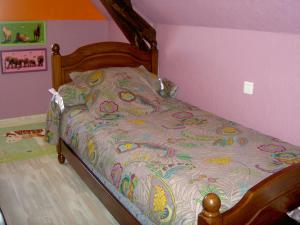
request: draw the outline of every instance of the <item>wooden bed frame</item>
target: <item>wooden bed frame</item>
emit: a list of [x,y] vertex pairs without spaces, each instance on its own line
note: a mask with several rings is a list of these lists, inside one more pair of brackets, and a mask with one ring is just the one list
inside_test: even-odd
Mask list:
[[[155,30],[142,18],[134,11],[130,0],[100,0],[126,37],[130,43],[109,42],[97,43],[88,45],[81,47],[69,55],[61,56],[60,52],[60,48],[58,44],[52,45],[52,60],[53,86],[56,90],[60,86],[70,81],[69,73],[73,71],[83,71],[108,67],[137,66],[143,65],[150,71],[157,74],[158,68],[158,55]],[[203,201],[203,210],[198,216],[198,225],[257,225],[280,224],[285,225],[297,223],[288,217],[286,213],[300,206],[300,163],[293,165],[274,174],[252,187],[234,207],[224,213],[220,213],[221,202],[219,197],[212,193],[208,194]],[[140,223],[131,214],[112,194],[88,168],[68,145],[61,140],[57,147],[58,161],[63,164],[66,158],[71,165],[121,225],[134,225]]]
[[[294,209],[300,205],[300,162],[272,175],[250,189],[235,207],[221,214],[219,210],[221,203],[219,197],[212,193],[207,195],[203,201],[203,210],[198,217],[198,225],[219,225],[264,224],[294,224],[285,213]],[[73,71],[82,71],[114,66],[136,66],[143,65],[149,70],[155,73],[157,72],[157,51],[155,47],[149,51],[143,51],[130,44],[114,42],[103,42],[84,46],[78,49],[72,54],[64,56],[60,55],[58,43],[53,45],[52,50],[53,86],[56,90],[61,85],[70,81],[69,73]],[[64,163],[66,157],[69,162],[96,195],[103,203],[120,224],[126,224],[131,225],[139,223],[121,204],[84,164],[67,144],[60,140],[57,150],[59,163]]]

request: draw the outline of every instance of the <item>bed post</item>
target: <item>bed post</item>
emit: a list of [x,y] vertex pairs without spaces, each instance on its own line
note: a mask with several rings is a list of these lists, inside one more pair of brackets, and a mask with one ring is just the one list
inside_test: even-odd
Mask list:
[[204,198],[202,202],[203,209],[201,213],[198,216],[198,225],[222,225],[222,217],[220,212],[221,202],[220,198],[215,194],[213,193],[208,193]]
[[58,90],[59,86],[62,84],[61,67],[61,63],[60,46],[56,43],[52,45],[52,85],[54,89]]
[[[58,90],[59,86],[62,84],[61,67],[61,63],[60,46],[56,43],[52,45],[52,85],[54,89]],[[65,162],[65,158],[61,150],[61,139],[57,145],[56,144],[57,155],[59,163],[63,164]]]
[[65,157],[62,153],[62,141],[60,138],[59,142],[56,147],[57,153],[57,155],[58,153],[57,158],[60,164],[64,164],[65,160]]
[[158,51],[157,46],[156,44],[158,43],[154,42],[152,43],[151,44],[151,45],[152,61],[151,59],[152,63],[152,69],[151,67],[152,71],[151,72],[157,75],[158,75]]

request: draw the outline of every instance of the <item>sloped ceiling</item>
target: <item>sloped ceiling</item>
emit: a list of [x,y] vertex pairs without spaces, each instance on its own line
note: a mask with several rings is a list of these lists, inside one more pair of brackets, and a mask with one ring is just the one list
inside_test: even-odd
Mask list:
[[[132,0],[133,7],[144,16],[150,23],[159,24],[182,25],[200,26],[239,29],[266,31],[273,32],[300,33],[300,0]],[[0,0],[0,20],[4,21],[13,20],[42,20],[53,19],[57,20],[70,19],[100,19],[110,18],[99,0],[92,0],[88,1],[84,0],[55,0],[51,1],[33,0],[19,1],[21,0]]]
[[135,9],[154,23],[159,24],[184,25],[200,26],[226,28],[254,30],[274,32],[300,33],[300,0],[132,0],[132,3]]
[[[101,0],[90,0],[91,3],[96,7],[98,11],[100,11],[102,15],[106,17],[108,20],[112,20],[111,16],[109,14],[104,6],[102,5]],[[86,1],[88,0],[84,0]]]

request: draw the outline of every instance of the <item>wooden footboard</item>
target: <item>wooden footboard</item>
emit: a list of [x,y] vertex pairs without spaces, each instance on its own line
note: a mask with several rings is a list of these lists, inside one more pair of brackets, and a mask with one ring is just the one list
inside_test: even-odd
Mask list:
[[289,224],[298,224],[286,215],[286,212],[290,211],[300,206],[300,162],[284,169],[272,175],[251,188],[245,195],[234,207],[222,214],[219,211],[221,205],[220,199],[214,194],[208,194],[203,201],[203,211],[199,214],[198,221],[198,225],[238,225],[245,224],[250,225]]

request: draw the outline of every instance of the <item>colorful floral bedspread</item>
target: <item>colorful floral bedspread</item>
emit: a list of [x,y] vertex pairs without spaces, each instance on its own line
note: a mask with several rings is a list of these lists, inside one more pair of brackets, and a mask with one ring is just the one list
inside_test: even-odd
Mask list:
[[300,162],[300,148],[244,127],[231,121],[226,120],[174,99],[168,99],[163,102],[167,110],[138,117],[130,116],[108,116],[94,119],[84,106],[78,106],[64,112],[62,123],[61,134],[63,138],[73,149],[77,149],[77,153],[113,185],[116,190],[126,197],[133,203],[152,221],[157,224],[197,224],[197,217],[202,208],[201,202],[204,196],[211,191],[219,195],[222,202],[222,211],[229,209],[239,201],[247,190],[271,174],[294,163]]

